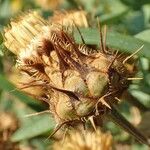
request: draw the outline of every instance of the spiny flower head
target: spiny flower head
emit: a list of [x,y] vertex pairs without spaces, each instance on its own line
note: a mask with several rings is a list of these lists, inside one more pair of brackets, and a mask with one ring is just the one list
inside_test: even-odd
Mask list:
[[62,26],[55,23],[49,24],[35,12],[26,14],[15,21],[10,22],[11,27],[5,29],[5,46],[17,55],[17,66],[20,71],[24,72],[30,76],[33,82],[28,82],[28,85],[23,88],[32,87],[40,87],[45,93],[40,96],[35,95],[35,97],[48,103],[55,119],[60,126],[58,128],[65,124],[72,125],[83,122],[83,117],[85,121],[92,117],[104,115],[107,110],[111,110],[111,105],[118,102],[115,98],[121,96],[122,92],[127,88],[129,84],[128,77],[132,77],[134,75],[128,72],[127,68],[125,66],[127,59],[122,63],[124,58],[120,57],[117,52],[115,53],[106,47],[102,41],[101,45],[104,45],[100,48],[94,49],[85,44],[80,44],[76,43],[72,35],[62,28]]

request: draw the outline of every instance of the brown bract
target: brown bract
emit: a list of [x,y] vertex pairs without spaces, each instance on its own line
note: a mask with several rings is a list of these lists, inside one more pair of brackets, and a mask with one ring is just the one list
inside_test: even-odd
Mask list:
[[122,92],[128,87],[129,81],[126,79],[133,76],[133,74],[128,72],[127,67],[122,63],[124,58],[116,52],[111,51],[111,49],[106,48],[102,41],[103,47],[97,49],[93,49],[84,43],[80,44],[76,43],[72,35],[58,25],[49,24],[42,18],[35,12],[26,14],[22,17],[19,17],[18,21],[11,21],[11,27],[5,29],[5,44],[17,57],[17,66],[20,71],[25,73],[31,78],[33,82],[25,81],[27,85],[21,88],[34,87],[41,87],[45,93],[40,96],[35,94],[34,96],[38,99],[47,102],[54,117],[60,126],[58,128],[65,124],[72,125],[73,121],[80,123],[92,116],[103,116],[105,112],[111,110],[111,105],[118,102],[115,98],[121,96]]

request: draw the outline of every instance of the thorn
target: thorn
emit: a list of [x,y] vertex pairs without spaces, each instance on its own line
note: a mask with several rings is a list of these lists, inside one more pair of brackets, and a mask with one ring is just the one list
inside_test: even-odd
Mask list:
[[131,58],[139,52],[144,46],[143,44],[140,48],[139,48],[133,53],[124,59],[123,64],[124,64]]
[[101,49],[104,54],[106,53],[104,49],[105,49],[104,46],[103,40],[103,36],[100,24],[100,21],[98,17],[97,16],[98,27],[100,34],[100,43]]
[[37,113],[28,114],[22,117],[24,117],[25,118],[35,116],[40,115],[46,113],[51,113],[50,110],[46,110],[46,111],[37,112]]
[[88,119],[90,122],[95,131],[97,130],[96,127],[94,120],[94,116],[89,117]]
[[[58,49],[64,58],[65,56],[70,63],[83,77],[84,78],[87,74],[89,71],[89,69],[85,66],[84,66],[78,62],[69,55],[67,54],[66,50],[62,47],[60,47],[62,46],[58,44],[59,47],[56,49]],[[80,51],[78,49],[74,51],[78,52],[76,54]],[[74,48],[76,49],[76,45]]]
[[114,92],[107,93],[98,100],[95,107],[96,111],[96,115],[99,115],[98,109],[98,105],[100,102],[110,109],[112,109],[110,105],[104,100],[104,98],[109,96],[117,92],[118,91],[112,91]]
[[77,29],[77,30],[79,33],[83,44],[85,44],[85,41],[81,32],[79,28],[74,21],[73,19],[73,22],[75,26]]
[[103,40],[104,50],[106,54],[107,52],[106,48],[106,44],[107,32],[107,27],[108,26],[104,25],[104,30],[103,28],[104,32],[104,42]]
[[137,140],[140,142],[141,142],[149,146],[150,146],[150,144],[147,138],[136,128],[122,115],[120,114],[116,108],[112,106],[112,110],[111,111],[108,115],[109,118],[116,124],[122,128],[131,135]]
[[115,97],[116,100],[120,102],[122,100],[117,97]]
[[12,93],[18,90],[18,88],[14,88],[14,89],[9,91],[9,93]]
[[124,57],[125,52],[121,52],[117,57],[117,59],[118,59],[122,60],[125,56]]
[[47,87],[49,87],[57,91],[64,93],[75,100],[80,101],[79,97],[78,97],[77,93],[71,91],[58,88],[51,85],[47,85]]
[[61,127],[67,123],[67,122],[67,121],[60,124],[56,125],[55,129],[54,130],[44,141],[45,142],[49,139],[56,134],[56,133]]
[[110,109],[111,109],[111,107],[103,98],[102,101],[101,101],[103,105],[104,105]]
[[143,78],[139,78],[141,77],[137,78],[139,77],[135,78],[137,77],[133,78],[127,78],[127,80],[143,80]]
[[109,70],[111,66],[112,66],[114,62],[117,58],[118,52],[118,50],[117,50],[113,59],[110,63],[107,68],[107,70]]
[[67,131],[68,133],[68,128],[66,128],[63,134],[62,143],[63,144],[64,144],[66,137]]

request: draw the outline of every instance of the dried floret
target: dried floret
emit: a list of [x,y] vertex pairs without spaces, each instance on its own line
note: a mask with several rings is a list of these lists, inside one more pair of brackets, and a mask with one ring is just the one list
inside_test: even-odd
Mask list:
[[99,130],[95,131],[97,132],[91,132],[89,131],[85,133],[79,132],[72,132],[68,135],[66,137],[64,140],[63,144],[62,141],[56,142],[55,142],[53,146],[53,150],[62,150],[60,149],[67,150],[111,150],[112,148],[112,138],[111,134],[107,133],[103,133]]

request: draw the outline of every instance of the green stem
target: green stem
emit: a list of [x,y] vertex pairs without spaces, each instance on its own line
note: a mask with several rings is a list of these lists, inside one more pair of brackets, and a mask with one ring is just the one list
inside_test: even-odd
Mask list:
[[111,111],[108,115],[108,116],[114,123],[118,125],[130,134],[136,139],[140,142],[149,146],[150,146],[150,143],[146,137],[137,129],[129,122],[123,117],[125,116],[123,116],[117,111],[115,107],[112,106],[112,110]]

